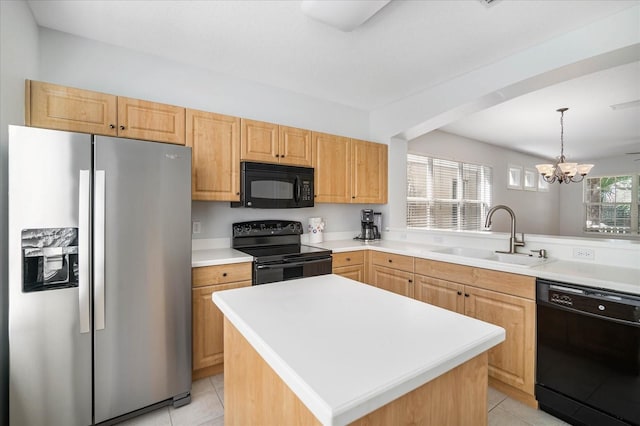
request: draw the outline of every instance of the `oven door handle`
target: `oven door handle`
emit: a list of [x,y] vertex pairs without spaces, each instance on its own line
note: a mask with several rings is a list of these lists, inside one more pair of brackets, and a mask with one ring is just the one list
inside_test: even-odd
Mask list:
[[283,263],[268,265],[257,265],[255,269],[281,269],[290,267],[294,267],[307,265],[311,264],[327,262],[331,260],[330,258],[324,258],[326,259],[321,259],[305,261],[290,263]]

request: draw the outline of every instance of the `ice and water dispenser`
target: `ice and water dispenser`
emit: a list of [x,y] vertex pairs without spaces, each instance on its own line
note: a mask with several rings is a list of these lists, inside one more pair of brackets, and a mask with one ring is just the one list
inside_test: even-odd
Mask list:
[[23,229],[21,242],[23,261],[23,292],[32,292],[72,287],[78,287],[78,228],[47,228],[45,229]]

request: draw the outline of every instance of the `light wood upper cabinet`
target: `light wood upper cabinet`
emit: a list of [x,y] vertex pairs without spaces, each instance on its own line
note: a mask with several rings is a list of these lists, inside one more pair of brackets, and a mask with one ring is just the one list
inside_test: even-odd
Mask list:
[[387,203],[388,157],[387,150],[387,145],[353,139],[352,138],[351,144],[352,178],[352,200],[356,203],[371,203],[382,204]]
[[118,136],[122,137],[172,143],[181,145],[185,145],[185,108],[119,96],[117,100],[118,102]]
[[192,147],[192,199],[210,201],[239,201],[240,187],[240,118],[207,112],[186,109],[186,145]]
[[261,162],[277,163],[279,159],[279,130],[277,124],[245,119],[241,119],[241,152],[240,156],[241,160],[247,160]]
[[25,125],[30,126],[111,136],[117,136],[117,96],[36,81],[26,80],[25,113]]
[[313,166],[315,169],[315,201],[322,203],[351,203],[351,143],[349,138],[321,133],[313,132]]
[[283,164],[299,166],[312,167],[312,146],[311,131],[297,128],[279,125],[279,163]]
[[387,190],[388,170],[387,145],[313,132],[313,162],[316,177],[315,188],[315,201],[333,203],[368,203],[383,204],[387,202]]
[[273,123],[245,119],[241,119],[241,160],[246,160],[259,162],[278,163],[288,165],[312,167],[312,149],[311,132],[308,130],[278,125]]
[[164,104],[106,94],[35,81],[26,80],[26,109],[25,124],[31,126],[70,131],[178,144],[185,145],[185,108]]

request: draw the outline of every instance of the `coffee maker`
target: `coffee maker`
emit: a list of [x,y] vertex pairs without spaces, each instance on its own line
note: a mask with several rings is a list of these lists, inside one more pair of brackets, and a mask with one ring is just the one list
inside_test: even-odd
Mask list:
[[377,240],[380,239],[381,214],[373,211],[372,209],[361,209],[361,234],[354,239],[357,239],[367,241]]

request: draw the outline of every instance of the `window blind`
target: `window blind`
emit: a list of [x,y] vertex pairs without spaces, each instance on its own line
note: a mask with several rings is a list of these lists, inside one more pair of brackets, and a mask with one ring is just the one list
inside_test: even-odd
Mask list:
[[492,168],[487,166],[440,159],[414,154],[408,154],[407,161],[407,226],[413,228],[467,230],[479,230],[483,228],[486,215],[491,202]]

